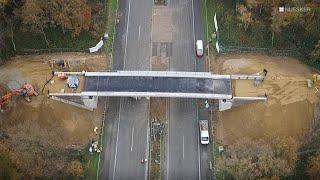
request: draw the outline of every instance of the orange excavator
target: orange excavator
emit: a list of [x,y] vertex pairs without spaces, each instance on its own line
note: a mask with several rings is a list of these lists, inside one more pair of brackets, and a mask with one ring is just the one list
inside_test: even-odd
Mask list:
[[38,94],[35,90],[33,86],[30,84],[24,84],[22,88],[13,90],[9,92],[3,96],[0,96],[0,110],[2,106],[9,100],[14,96],[19,96],[17,95],[23,96],[26,101],[31,102],[30,96],[38,96]]

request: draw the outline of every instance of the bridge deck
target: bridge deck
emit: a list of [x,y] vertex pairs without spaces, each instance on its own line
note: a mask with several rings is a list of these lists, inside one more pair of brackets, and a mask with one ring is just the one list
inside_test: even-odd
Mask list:
[[85,83],[83,91],[88,92],[152,92],[175,93],[190,93],[213,94],[218,94],[231,95],[231,79],[221,79],[203,78],[181,77],[163,77],[141,76],[87,76],[85,79]]

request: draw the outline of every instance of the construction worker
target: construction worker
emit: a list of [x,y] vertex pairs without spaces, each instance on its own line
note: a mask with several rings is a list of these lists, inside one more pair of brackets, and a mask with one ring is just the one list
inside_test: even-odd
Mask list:
[[143,164],[149,160],[147,159],[141,159],[140,163],[141,161],[141,164]]
[[205,99],[205,107],[207,110],[210,106],[207,99],[206,101]]
[[313,74],[313,84],[315,85],[318,79],[318,75],[317,74]]

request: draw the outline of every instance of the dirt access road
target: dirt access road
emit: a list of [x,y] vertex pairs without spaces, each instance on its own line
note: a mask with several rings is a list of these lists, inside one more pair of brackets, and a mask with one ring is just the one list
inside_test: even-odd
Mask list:
[[[46,132],[43,138],[49,142],[62,147],[74,144],[80,146],[89,142],[94,136],[93,130],[95,126],[100,126],[101,119],[101,114],[100,109],[92,112],[51,100],[47,99],[46,94],[46,90],[37,97],[32,97],[32,103],[27,103],[21,98],[17,97],[13,98],[4,108],[4,112],[0,114],[0,131],[4,132],[10,136],[18,132],[22,131],[31,136],[35,127]],[[0,95],[2,95],[10,89],[19,88],[25,83],[32,83],[36,88],[39,93],[43,85],[51,76],[51,71],[49,61],[63,59],[71,62],[75,61],[80,62],[82,68],[91,71],[97,71],[107,69],[107,58],[101,54],[92,55],[83,53],[55,53],[53,54],[19,56],[15,57],[4,65],[0,66]]]
[[224,144],[231,144],[239,139],[247,137],[255,139],[260,138],[265,138],[275,136],[292,136],[299,140],[303,135],[309,131],[312,126],[314,117],[314,110],[319,101],[319,97],[316,94],[314,88],[307,88],[307,79],[312,79],[313,71],[305,65],[301,64],[298,60],[285,57],[273,57],[255,54],[234,54],[232,55],[223,55],[217,58],[215,67],[217,68],[219,73],[228,74],[232,73],[253,74],[259,72],[264,68],[268,69],[268,74],[265,80],[261,86],[255,87],[252,82],[244,81],[238,81],[234,84],[234,93],[238,96],[249,96],[264,95],[266,92],[268,96],[268,102],[260,102],[243,105],[223,112],[218,112],[218,122],[215,129],[217,139]]

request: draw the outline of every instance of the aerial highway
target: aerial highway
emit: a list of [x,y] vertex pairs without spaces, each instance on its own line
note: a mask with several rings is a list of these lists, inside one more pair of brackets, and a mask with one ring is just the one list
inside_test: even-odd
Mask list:
[[[140,161],[148,157],[148,142],[149,132],[148,128],[149,112],[149,101],[145,99],[138,101],[128,98],[109,98],[107,116],[105,120],[105,147],[103,153],[103,159],[101,179],[108,179],[112,180],[117,179],[146,179],[148,174],[148,164],[141,164]],[[153,1],[147,0],[141,0],[137,1],[131,0],[119,0],[119,8],[118,13],[121,14],[116,30],[113,70],[150,70],[151,34],[151,18]]]

